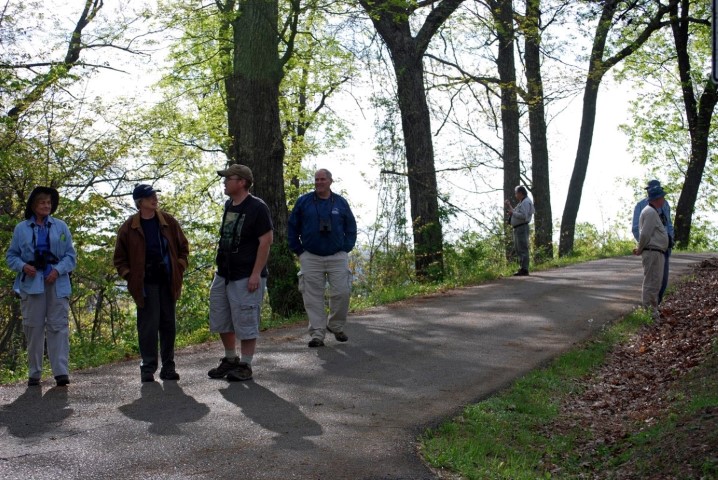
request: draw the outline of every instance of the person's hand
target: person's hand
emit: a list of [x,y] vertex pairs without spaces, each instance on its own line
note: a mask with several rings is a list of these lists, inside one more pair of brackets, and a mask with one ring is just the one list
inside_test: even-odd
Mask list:
[[249,277],[248,282],[248,290],[249,292],[253,292],[257,290],[259,288],[260,284],[260,275],[258,274],[253,274]]
[[31,278],[35,276],[37,272],[34,266],[27,264],[25,264],[22,269],[25,274],[29,277],[31,277]]
[[59,277],[59,273],[56,269],[52,269],[50,273],[45,279],[45,283],[50,284],[54,284],[58,277]]
[[640,255],[640,253],[638,249],[639,248],[634,248],[633,250],[633,254],[636,255]]

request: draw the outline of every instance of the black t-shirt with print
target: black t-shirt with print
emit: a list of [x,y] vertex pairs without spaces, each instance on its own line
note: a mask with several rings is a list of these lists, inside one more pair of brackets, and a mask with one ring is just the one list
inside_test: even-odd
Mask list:
[[[260,237],[273,229],[270,213],[266,204],[259,198],[250,195],[237,206],[233,206],[231,199],[226,203],[220,233],[217,257],[218,274],[227,279],[234,281],[250,276],[255,264]],[[265,265],[261,273],[261,277],[266,277],[268,272]]]

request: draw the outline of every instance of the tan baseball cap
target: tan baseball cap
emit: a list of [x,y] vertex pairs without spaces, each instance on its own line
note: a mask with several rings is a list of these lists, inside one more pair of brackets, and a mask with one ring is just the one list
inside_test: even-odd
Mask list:
[[251,183],[253,183],[253,176],[252,172],[250,168],[244,165],[240,164],[231,164],[227,169],[223,170],[217,170],[217,173],[219,176],[226,177],[236,176],[247,180]]

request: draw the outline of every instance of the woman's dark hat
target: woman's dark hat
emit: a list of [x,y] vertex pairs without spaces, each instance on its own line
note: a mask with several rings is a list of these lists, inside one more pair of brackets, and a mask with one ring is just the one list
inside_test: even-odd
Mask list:
[[651,201],[655,200],[659,198],[665,197],[665,193],[663,189],[659,186],[655,186],[649,189],[648,190],[648,200]]
[[51,201],[51,215],[57,210],[59,203],[59,194],[57,190],[50,187],[39,186],[34,188],[27,200],[25,211],[25,219],[28,220],[34,215],[32,208],[32,206],[38,194],[46,194],[50,195]]

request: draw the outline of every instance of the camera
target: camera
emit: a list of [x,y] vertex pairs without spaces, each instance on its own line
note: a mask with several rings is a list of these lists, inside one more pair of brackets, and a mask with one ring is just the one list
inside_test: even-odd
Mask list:
[[35,250],[34,255],[34,261],[29,263],[33,266],[39,271],[43,271],[48,265],[57,264],[58,260],[56,256],[51,252],[47,251]]
[[331,220],[329,219],[323,218],[319,218],[319,229],[320,233],[330,233],[332,230],[331,224]]

